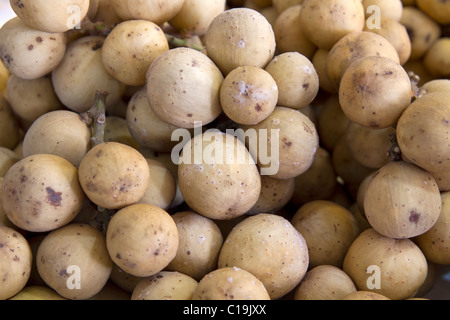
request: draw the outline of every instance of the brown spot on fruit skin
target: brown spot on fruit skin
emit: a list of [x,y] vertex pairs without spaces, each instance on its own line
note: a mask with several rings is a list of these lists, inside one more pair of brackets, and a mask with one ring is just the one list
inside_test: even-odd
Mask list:
[[47,199],[50,203],[52,205],[56,207],[57,206],[61,206],[61,200],[62,200],[61,196],[61,192],[55,192],[52,188],[48,187],[46,188],[47,194],[48,194]]
[[411,210],[410,213],[409,221],[412,223],[413,223],[417,224],[420,218],[420,213],[418,213],[414,210]]

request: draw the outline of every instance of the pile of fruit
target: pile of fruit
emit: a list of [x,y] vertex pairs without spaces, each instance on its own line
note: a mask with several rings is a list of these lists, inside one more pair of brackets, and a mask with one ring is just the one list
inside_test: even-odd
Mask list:
[[10,4],[17,16],[0,27],[0,185],[0,299],[62,299],[185,300],[224,299],[293,300],[423,299],[439,280],[439,267],[450,265],[450,1],[428,0],[150,0],[142,1],[102,0],[10,0]]

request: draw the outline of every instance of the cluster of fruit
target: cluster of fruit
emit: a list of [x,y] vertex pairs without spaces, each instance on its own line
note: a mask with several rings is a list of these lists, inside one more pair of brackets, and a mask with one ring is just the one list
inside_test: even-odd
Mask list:
[[450,93],[450,1],[428,0],[150,0],[144,1],[102,0],[10,0],[10,4],[17,16],[0,27],[0,282],[0,299],[171,299],[184,300],[221,299],[300,299],[421,299],[436,282],[435,266],[450,265]]

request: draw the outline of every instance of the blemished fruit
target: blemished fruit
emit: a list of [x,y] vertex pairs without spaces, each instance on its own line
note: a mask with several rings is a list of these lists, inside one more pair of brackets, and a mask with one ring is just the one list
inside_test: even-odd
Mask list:
[[[449,108],[449,0],[77,0],[9,0],[11,9],[17,16],[0,24],[0,254],[0,299],[23,300],[324,300],[419,300],[443,298],[441,288],[446,288],[444,272],[450,262],[447,219],[450,187]],[[201,309],[192,304],[183,314],[215,309]],[[166,317],[179,309],[168,309]],[[257,307],[247,311],[259,313]]]
[[109,254],[116,265],[126,272],[138,277],[146,277],[151,276],[163,270],[175,256],[177,252],[179,240],[178,231],[177,227],[173,219],[165,210],[150,204],[134,204],[126,207],[118,211],[113,217],[109,223],[106,236],[106,243]]
[[263,283],[253,274],[243,269],[235,267],[225,267],[213,271],[205,275],[199,282],[194,291],[193,300],[270,300],[270,297]]
[[[264,285],[271,299],[277,299],[286,294],[298,285],[306,273],[309,262],[308,250],[306,242],[302,235],[283,217],[273,214],[259,214],[247,218],[235,226],[226,239],[219,255],[218,268],[237,267],[246,270],[258,278]],[[264,246],[257,245],[263,241]]]
[[232,70],[240,66],[249,65],[264,68],[275,55],[276,43],[274,32],[272,26],[262,14],[255,10],[247,8],[236,8],[225,11],[214,18],[205,35],[205,43],[207,54],[217,65],[225,76]]
[[34,232],[45,232],[59,228],[71,222],[80,211],[82,207],[85,195],[78,180],[78,170],[73,164],[60,156],[48,154],[36,154],[22,159],[14,164],[5,174],[2,185],[2,204],[5,214],[14,224],[22,229]]
[[343,269],[352,279],[358,291],[368,291],[375,294],[379,294],[393,300],[399,300],[412,297],[425,281],[427,275],[428,265],[425,256],[416,244],[409,239],[395,239],[383,236],[378,233],[372,228],[362,232],[351,245],[344,259]]
[[65,33],[50,33],[34,29],[29,27],[19,18],[15,17],[4,24],[0,30],[0,58],[10,74],[14,74],[25,79],[34,79],[42,77],[55,69],[64,57],[66,48],[67,37]]

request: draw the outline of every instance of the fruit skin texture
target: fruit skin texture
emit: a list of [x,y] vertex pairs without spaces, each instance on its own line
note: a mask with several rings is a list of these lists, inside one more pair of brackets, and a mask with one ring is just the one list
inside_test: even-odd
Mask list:
[[307,245],[305,239],[292,225],[289,221],[282,217],[274,214],[265,214],[261,213],[247,218],[239,223],[235,227],[228,235],[219,254],[218,268],[232,267],[234,266],[246,270],[258,278],[264,285],[271,299],[277,299],[288,293],[298,285],[306,273],[309,261]]
[[122,22],[118,25],[109,33],[104,42],[102,49],[102,60],[107,71],[114,77],[124,84],[131,86],[143,86],[146,81],[146,74],[149,67],[156,57],[169,49],[169,44],[161,28],[153,22],[144,20],[131,20]]
[[[60,228],[52,231],[43,239],[36,253],[36,264],[39,274],[48,286],[53,289],[64,298],[75,300],[84,300],[92,297],[98,293],[105,285],[109,278],[112,268],[112,262],[107,251],[105,238],[102,233],[90,225],[81,223],[72,223]],[[80,278],[80,289],[75,289],[68,286],[69,276],[77,274],[67,268],[70,266],[77,266]]]
[[450,191],[441,192],[442,202],[442,208],[438,219],[434,225],[426,232],[420,235],[414,239],[415,243],[419,246],[426,257],[430,262],[442,265],[448,265],[450,262],[450,252],[448,243],[450,236],[448,226],[450,222]]
[[65,106],[73,111],[81,113],[90,109],[94,103],[96,91],[100,90],[108,92],[106,103],[106,108],[108,109],[118,102],[124,93],[125,85],[110,75],[105,68],[102,59],[102,48],[105,38],[102,36],[96,36],[86,36],[72,42],[68,45],[66,53],[60,64],[52,72],[52,79],[55,91],[58,97]]
[[270,300],[270,297],[262,282],[252,274],[246,270],[235,267],[226,267],[211,271],[201,279],[197,287],[194,291],[193,300]]
[[347,68],[340,83],[339,92],[339,101],[344,112],[350,120],[367,127],[374,128],[385,128],[394,125],[411,102],[411,82],[407,73],[403,67],[395,61],[389,58],[377,56],[367,56],[356,61]]
[[247,8],[235,8],[227,10],[215,17],[205,35],[205,43],[207,54],[216,64],[225,76],[232,70],[240,66],[249,65],[264,68],[273,57],[275,53],[276,42],[274,32],[271,25],[264,16],[255,10]]
[[19,18],[25,22],[30,28],[50,33],[65,32],[75,27],[87,15],[90,3],[90,0],[22,0],[18,1],[10,0],[11,7]]
[[90,200],[101,207],[109,209],[118,209],[137,202],[142,198],[147,189],[150,179],[150,171],[148,163],[141,153],[129,146],[121,143],[113,142],[104,142],[92,148],[82,159],[79,168],[79,177],[80,183],[85,193]]
[[135,287],[132,293],[131,300],[192,300],[193,294],[198,285],[198,282],[189,276],[179,272],[162,271],[150,277],[142,279]]
[[196,122],[200,122],[203,126],[208,124],[217,118],[222,111],[220,104],[220,88],[224,78],[220,71],[210,58],[202,53],[190,48],[176,48],[165,52],[158,56],[149,67],[147,74],[147,85],[146,83],[148,101],[154,113],[162,120],[172,125],[184,128],[194,128]]
[[[187,142],[182,151],[181,162],[178,167],[178,178],[180,190],[187,204],[195,211],[209,218],[228,220],[242,215],[252,208],[258,199],[261,188],[261,179],[256,165],[244,144],[234,136],[216,131],[208,131],[203,134],[199,134]],[[201,158],[197,160],[199,149],[202,153]],[[218,150],[213,152],[210,150]]]
[[26,132],[23,141],[22,152],[24,157],[30,156],[35,154],[44,153],[52,154],[60,156],[71,162],[74,166],[78,167],[83,157],[89,150],[91,146],[91,140],[92,134],[90,129],[86,124],[81,121],[79,114],[69,110],[58,110],[45,113],[33,122]]
[[435,180],[428,172],[412,164],[405,162],[399,161],[387,164],[378,170],[374,175],[366,187],[364,199],[363,203],[365,215],[371,226],[381,234],[385,236],[398,239],[409,238],[422,234],[429,230],[436,222],[440,214],[441,208],[441,198],[439,189]]
[[67,37],[65,33],[49,33],[29,28],[19,17],[15,17],[4,24],[0,30],[0,58],[9,72],[25,79],[34,79],[42,77],[49,73],[57,67],[64,57],[66,49]]
[[25,286],[30,276],[32,262],[33,258],[31,249],[25,237],[17,231],[9,227],[0,225],[0,242],[2,246],[0,249],[0,276],[2,280],[2,285],[0,288],[0,299],[4,300],[9,298],[20,292]]
[[302,29],[305,34],[318,48],[330,50],[335,43],[341,38],[352,31],[361,31],[365,23],[365,15],[363,6],[360,0],[350,0],[346,1],[334,0],[303,0],[302,7],[300,14]]
[[[409,239],[401,239],[399,240],[383,236],[378,233],[372,228],[362,232],[355,240],[350,247],[344,259],[343,269],[352,279],[359,291],[367,291],[381,295],[393,300],[400,300],[412,297],[425,281],[427,275],[428,267],[426,259],[421,250]],[[380,267],[379,272],[375,277],[380,277],[379,286],[370,278],[374,271],[368,273],[368,266]],[[374,285],[374,288],[368,288],[368,283]]]
[[78,180],[78,172],[76,167],[67,160],[57,155],[45,154],[37,154],[22,159],[14,164],[5,175],[2,185],[2,203],[6,216],[16,225],[22,229],[34,232],[44,232],[54,230],[71,222],[82,208],[85,196]]
[[436,92],[429,93],[415,100],[405,111],[398,120],[396,132],[398,144],[403,154],[409,161],[426,170],[433,173],[444,173],[450,169],[450,152],[449,145],[450,133],[449,129],[450,123],[450,92]]
[[159,272],[166,267],[175,256],[177,252],[179,241],[179,237],[177,227],[173,219],[165,210],[150,204],[133,204],[118,211],[112,218],[108,226],[106,237],[106,242],[109,254],[116,265],[129,274],[139,277],[146,277],[151,276]]

